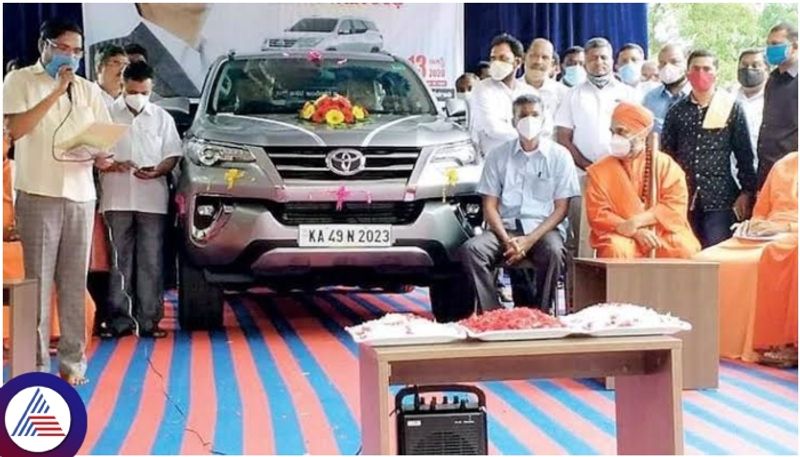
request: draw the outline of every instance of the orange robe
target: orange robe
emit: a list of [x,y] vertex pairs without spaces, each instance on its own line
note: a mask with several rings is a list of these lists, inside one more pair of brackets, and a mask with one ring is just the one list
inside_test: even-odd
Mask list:
[[[721,357],[738,358],[747,361],[757,361],[759,357],[753,348],[760,348],[767,342],[763,338],[771,332],[783,334],[786,326],[794,325],[794,338],[796,342],[797,308],[797,288],[791,285],[784,269],[791,268],[791,252],[792,235],[787,234],[779,240],[769,243],[732,238],[702,251],[692,258],[701,261],[714,261],[719,263],[719,277],[720,353]],[[771,174],[758,197],[752,218],[781,222],[797,221],[797,153],[792,153],[774,165],[775,174]],[[786,299],[794,301],[794,324],[789,324],[783,320],[792,320],[791,309],[784,312],[780,322],[771,317],[792,306],[786,304]],[[772,289],[771,294],[762,295],[761,281],[772,283],[772,287],[765,284],[763,290]],[[780,294],[784,295],[773,304],[757,305],[762,301],[772,300]],[[759,318],[761,308],[770,309]],[[794,276],[796,280],[796,252]],[[756,336],[757,326],[761,336]],[[791,295],[783,290],[792,290]]]
[[[753,346],[758,349],[767,349],[773,346],[798,345],[798,237],[796,232],[767,245],[761,256],[758,268],[757,297],[754,323]],[[788,222],[797,223],[798,209],[798,152],[789,154],[777,162],[771,170],[763,187],[754,210],[754,219],[764,219],[777,222]]]
[[[623,160],[609,156],[587,168],[587,182],[584,200],[591,229],[590,241],[599,258],[638,258],[648,256],[649,252],[637,244],[635,240],[616,233],[616,227],[632,217],[645,211],[645,205],[640,198],[644,185],[646,156],[642,154],[631,160]],[[657,178],[657,201],[653,211],[657,222],[654,227],[664,246],[656,251],[656,258],[688,258],[700,250],[700,245],[693,233],[687,219],[688,192],[684,173],[674,160],[664,153],[656,152],[654,156],[654,172]]]
[[[21,279],[25,277],[22,245],[20,241],[7,242],[3,241],[3,279]],[[3,151],[3,225],[4,229],[14,224],[14,212],[12,186],[11,164],[6,155],[10,146],[4,138]],[[85,299],[86,333],[88,342],[93,332],[94,318],[96,306],[91,297],[87,292]],[[61,335],[58,321],[58,310],[56,293],[54,288],[51,304],[52,308],[51,317],[51,338],[57,338]],[[3,338],[9,337],[10,333],[9,309],[4,307],[3,312]]]

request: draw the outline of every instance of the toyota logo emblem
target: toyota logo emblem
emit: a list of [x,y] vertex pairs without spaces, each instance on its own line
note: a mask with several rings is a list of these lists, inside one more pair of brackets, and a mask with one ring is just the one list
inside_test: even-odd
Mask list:
[[352,176],[364,170],[366,163],[366,158],[360,151],[353,149],[337,149],[330,152],[326,157],[326,164],[329,170],[338,175],[343,176]]

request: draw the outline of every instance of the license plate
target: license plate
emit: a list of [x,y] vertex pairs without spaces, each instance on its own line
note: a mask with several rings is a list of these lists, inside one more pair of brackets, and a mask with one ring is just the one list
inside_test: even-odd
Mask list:
[[298,246],[304,247],[389,247],[393,243],[391,225],[300,225],[298,233]]

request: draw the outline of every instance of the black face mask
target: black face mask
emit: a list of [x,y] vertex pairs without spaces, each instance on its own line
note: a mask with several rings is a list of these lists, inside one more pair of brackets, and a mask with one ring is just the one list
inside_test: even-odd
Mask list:
[[765,79],[765,75],[763,71],[758,69],[746,68],[738,69],[738,80],[741,85],[746,88],[750,88],[758,86],[762,84]]

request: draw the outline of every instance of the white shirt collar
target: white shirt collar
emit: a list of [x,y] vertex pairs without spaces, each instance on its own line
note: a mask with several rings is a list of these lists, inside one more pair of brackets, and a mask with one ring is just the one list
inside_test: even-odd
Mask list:
[[765,87],[764,85],[757,93],[752,96],[747,96],[744,91],[744,88],[740,86],[737,92],[737,99],[744,101],[752,101],[757,100],[764,97]]
[[[207,40],[201,36],[196,47],[191,46],[159,25],[142,18],[142,21],[145,25],[168,51],[177,63],[183,68],[190,80],[192,80],[198,89],[202,88],[203,80],[207,68],[203,67],[210,62],[204,62],[204,57],[200,51],[207,47]],[[207,60],[208,55],[204,56]]]
[[525,151],[522,147],[521,142],[519,138],[516,139],[514,146],[514,152],[523,154],[528,156],[532,156],[537,153],[542,155],[542,156],[546,161],[550,158],[551,150],[550,146],[551,144],[547,138],[543,135],[540,135],[539,142],[536,149],[533,151]]

